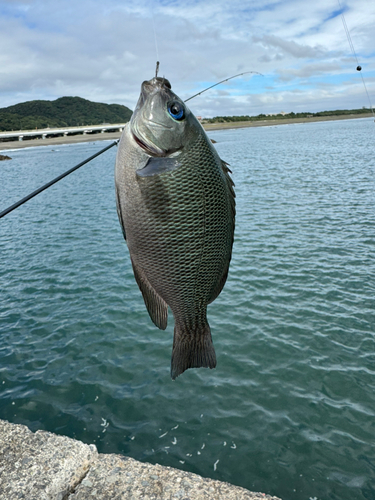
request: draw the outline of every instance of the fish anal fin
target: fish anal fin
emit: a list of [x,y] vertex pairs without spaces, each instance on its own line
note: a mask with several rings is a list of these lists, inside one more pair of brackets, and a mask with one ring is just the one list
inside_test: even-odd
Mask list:
[[142,271],[136,265],[133,260],[131,260],[134,274],[137,283],[140,289],[148,312],[153,323],[160,329],[165,330],[167,326],[168,312],[168,305],[160,296],[151,285]]
[[216,368],[216,355],[212,341],[210,328],[207,322],[205,324],[197,327],[193,331],[176,323],[174,330],[174,337],[171,364],[171,377],[173,380],[189,368],[197,368],[201,367],[212,368]]

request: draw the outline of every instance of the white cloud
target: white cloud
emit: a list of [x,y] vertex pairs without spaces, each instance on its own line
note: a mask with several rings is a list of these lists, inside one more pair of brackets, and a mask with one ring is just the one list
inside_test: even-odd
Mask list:
[[[206,116],[246,113],[243,108],[251,104],[250,114],[277,112],[281,109],[298,111],[304,104],[312,111],[348,107],[351,101],[356,108],[366,104],[355,70],[356,63],[351,55],[341,18],[337,15],[338,5],[319,0],[307,3],[303,0],[253,0],[245,4],[242,0],[183,0],[127,0],[82,0],[78,2],[70,0],[0,0],[0,107],[32,99],[52,99],[65,95],[76,95],[100,102],[118,102],[133,108],[137,100],[141,82],[153,76],[156,61],[155,30],[160,63],[160,73],[170,79],[173,88],[182,98],[186,98],[219,80],[247,70],[259,71],[265,75],[263,79],[240,78],[204,94],[189,103],[194,112]],[[349,0],[345,5],[345,17],[367,81],[370,94],[375,102],[375,85],[371,77],[375,75],[375,56],[373,46],[373,27],[375,23],[375,4],[366,0]]]
[[261,36],[254,36],[253,38],[254,42],[259,44],[268,49],[272,49],[275,48],[286,54],[288,54],[296,58],[310,59],[311,58],[319,58],[323,56],[325,51],[322,46],[312,46],[298,43],[294,41],[287,40],[273,35],[265,35]]

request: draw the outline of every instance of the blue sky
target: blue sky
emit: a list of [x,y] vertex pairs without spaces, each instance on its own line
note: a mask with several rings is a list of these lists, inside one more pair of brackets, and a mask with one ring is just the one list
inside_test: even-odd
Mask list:
[[[36,99],[52,100],[62,96],[78,96],[98,102],[125,104],[133,110],[138,97],[141,81],[154,77],[156,58],[160,61],[160,75],[170,79],[174,92],[185,99],[215,82],[244,71],[256,71],[263,75],[246,75],[215,88],[189,102],[189,106],[197,115],[208,116],[308,111],[368,107],[369,103],[344,30],[339,0],[250,0],[104,0],[0,0],[0,107]],[[375,107],[375,2],[368,0],[340,0],[371,100]]]

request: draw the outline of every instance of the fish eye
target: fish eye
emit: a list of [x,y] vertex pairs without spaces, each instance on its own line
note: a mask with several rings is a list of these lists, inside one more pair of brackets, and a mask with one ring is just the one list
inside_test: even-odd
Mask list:
[[169,113],[172,118],[179,121],[185,118],[185,109],[182,103],[178,101],[171,101],[173,102],[169,103],[167,108]]

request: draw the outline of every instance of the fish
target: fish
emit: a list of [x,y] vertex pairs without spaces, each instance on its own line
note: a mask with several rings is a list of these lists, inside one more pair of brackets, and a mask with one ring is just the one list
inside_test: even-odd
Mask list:
[[138,102],[130,120],[124,128],[118,147],[115,166],[115,186],[118,217],[128,248],[135,279],[142,294],[150,318],[158,328],[163,330],[167,327],[168,305],[174,316],[174,332],[171,362],[171,376],[173,380],[187,369],[203,367],[216,368],[216,356],[207,315],[207,306],[215,300],[222,290],[227,279],[233,244],[235,223],[235,200],[234,185],[228,164],[221,159],[199,121],[180,98],[172,91],[170,82],[165,78],[156,76],[143,82]]

